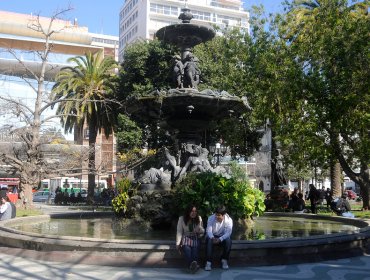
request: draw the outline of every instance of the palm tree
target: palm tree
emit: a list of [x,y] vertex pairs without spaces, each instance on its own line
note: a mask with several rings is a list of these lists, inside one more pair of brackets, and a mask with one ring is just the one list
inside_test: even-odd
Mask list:
[[57,115],[60,115],[62,124],[66,132],[70,132],[76,127],[82,127],[85,123],[88,125],[89,133],[88,179],[88,195],[87,202],[90,204],[94,203],[95,173],[95,146],[97,134],[103,130],[107,138],[110,135],[116,122],[116,116],[115,111],[116,103],[113,98],[116,91],[117,77],[114,71],[117,65],[112,57],[104,57],[102,51],[95,54],[88,53],[83,56],[71,57],[68,62],[76,65],[63,68],[60,73],[56,76],[56,83],[53,88],[54,98],[58,102]]

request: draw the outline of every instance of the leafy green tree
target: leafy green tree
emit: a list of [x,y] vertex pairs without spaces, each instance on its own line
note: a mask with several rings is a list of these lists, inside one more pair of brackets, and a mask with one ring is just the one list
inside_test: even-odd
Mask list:
[[222,30],[222,36],[217,36],[211,41],[199,45],[194,48],[194,53],[199,59],[200,70],[202,71],[201,78],[202,83],[198,86],[200,90],[209,89],[220,91],[226,91],[241,98],[247,98],[253,110],[241,116],[234,115],[231,111],[229,118],[213,124],[209,129],[210,140],[215,141],[222,139],[231,149],[232,156],[250,156],[259,146],[259,141],[262,135],[257,131],[264,125],[264,119],[256,117],[254,104],[256,87],[255,89],[255,84],[251,78],[253,74],[253,60],[251,56],[254,43],[249,35],[243,32],[239,29],[234,28]]
[[127,116],[123,114],[119,114],[118,117],[116,133],[117,143],[117,150],[121,152],[126,152],[135,148],[141,147],[143,134],[141,128],[137,126],[138,125]]
[[294,1],[287,5],[288,14],[283,19],[280,26],[280,35],[287,40],[287,44],[294,53],[304,73],[302,86],[300,90],[301,94],[295,94],[296,98],[303,101],[301,120],[297,117],[298,124],[309,124],[304,130],[304,126],[298,125],[302,135],[313,133],[318,144],[315,148],[318,154],[326,151],[332,161],[338,160],[346,175],[361,186],[364,208],[369,208],[369,195],[370,181],[369,174],[370,140],[368,132],[370,121],[368,112],[370,97],[368,89],[369,71],[369,42],[368,38],[369,30],[369,19],[368,15],[369,1],[361,1],[351,2],[343,0],[325,0],[321,1]]
[[112,57],[104,57],[102,50],[96,54],[88,53],[84,56],[79,56],[71,58],[67,61],[76,65],[63,68],[56,78],[56,83],[53,88],[55,95],[55,100],[64,100],[58,104],[57,114],[61,116],[61,120],[66,132],[70,132],[76,127],[82,127],[86,122],[89,130],[89,148],[88,171],[88,203],[93,203],[94,199],[95,177],[95,146],[97,134],[103,132],[107,137],[112,133],[116,120],[116,111],[117,103],[114,99],[117,80],[115,72],[116,64]]
[[164,44],[157,40],[150,41],[142,41],[131,44],[125,49],[123,60],[120,70],[120,97],[123,101],[132,96],[141,96],[157,89],[166,89],[170,88],[172,83],[171,78],[172,71],[171,64],[172,56],[176,53],[176,49]]
[[[150,41],[142,41],[131,44],[125,49],[123,60],[120,70],[119,81],[119,99],[127,106],[136,106],[130,103],[131,98],[138,98],[157,90],[168,89],[172,87],[172,56],[180,51],[175,48],[164,44],[157,40]],[[150,149],[157,149],[170,141],[167,133],[160,128],[156,120],[149,114],[140,114],[142,115],[129,116],[130,120],[135,123],[135,126],[142,131],[141,143],[140,148],[145,145]],[[122,113],[127,114],[125,107]]]

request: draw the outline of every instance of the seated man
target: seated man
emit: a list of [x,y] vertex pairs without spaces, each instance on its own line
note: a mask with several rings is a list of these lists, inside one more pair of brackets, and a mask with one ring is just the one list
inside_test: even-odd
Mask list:
[[231,239],[231,235],[233,226],[233,222],[230,216],[226,212],[226,208],[223,206],[219,206],[212,215],[208,218],[206,232],[206,256],[207,260],[205,268],[206,271],[210,271],[213,254],[213,245],[221,245],[223,248],[223,252],[221,257],[222,269],[228,269],[228,261],[232,243]]
[[347,199],[347,196],[345,192],[340,198],[336,198],[332,201],[331,205],[331,209],[339,216],[353,217],[353,214],[348,211],[351,211],[351,207]]

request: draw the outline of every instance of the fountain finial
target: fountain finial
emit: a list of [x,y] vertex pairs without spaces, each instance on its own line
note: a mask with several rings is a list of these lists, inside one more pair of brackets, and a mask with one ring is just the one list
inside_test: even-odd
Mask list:
[[182,13],[181,12],[178,18],[183,21],[181,22],[183,23],[190,23],[190,21],[193,17],[193,16],[190,10],[187,6],[186,4],[185,7],[181,9]]

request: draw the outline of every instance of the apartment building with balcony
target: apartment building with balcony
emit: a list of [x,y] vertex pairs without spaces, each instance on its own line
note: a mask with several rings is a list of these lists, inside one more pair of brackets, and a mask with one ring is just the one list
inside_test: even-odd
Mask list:
[[249,13],[244,9],[242,0],[151,0],[125,0],[119,14],[119,60],[121,60],[123,55],[124,50],[127,45],[137,40],[153,39],[156,31],[161,28],[170,24],[179,23],[178,17],[185,5],[190,9],[193,15],[192,23],[196,24],[205,25],[232,26],[238,27],[244,29],[247,33],[249,30]]

